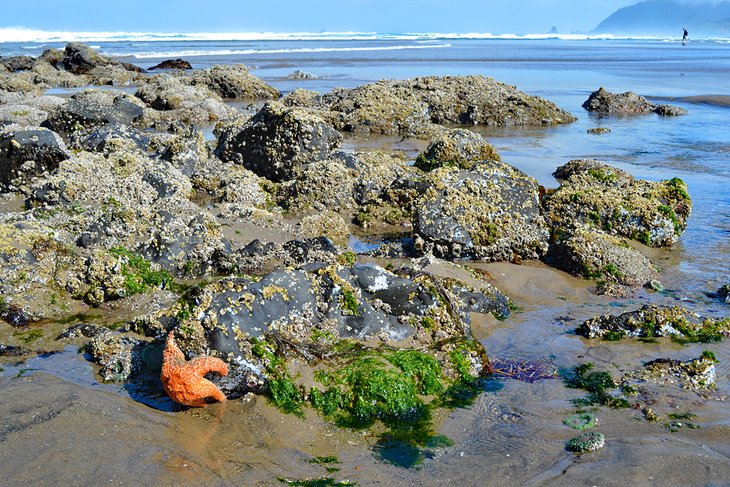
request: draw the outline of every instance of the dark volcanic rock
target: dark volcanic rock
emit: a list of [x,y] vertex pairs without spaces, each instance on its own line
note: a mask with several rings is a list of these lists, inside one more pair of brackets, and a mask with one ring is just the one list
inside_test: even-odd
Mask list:
[[342,137],[334,128],[319,117],[305,110],[294,108],[288,108],[279,103],[272,102],[266,104],[253,118],[241,127],[236,124],[222,130],[216,150],[216,155],[225,161],[240,164],[259,175],[273,181],[290,180],[296,178],[303,164],[326,158],[339,144]]
[[143,72],[144,70],[134,65],[127,63],[120,63],[98,53],[97,51],[83,43],[72,42],[67,44],[63,52],[63,57],[55,64],[76,75],[87,74],[99,67],[120,67],[128,71],[139,72]]
[[626,172],[594,160],[573,160],[556,170],[554,176],[562,181],[558,189],[545,195],[542,201],[545,213],[553,228],[553,234],[570,231],[577,226],[594,227],[612,235],[630,238],[651,246],[668,246],[678,241],[679,237],[686,227],[691,210],[691,203],[686,184],[678,178],[656,182],[635,179]]
[[62,133],[71,133],[77,130],[98,127],[114,122],[124,125],[131,125],[142,118],[144,114],[144,108],[131,96],[108,91],[96,90],[86,90],[86,91],[75,94],[64,104],[50,112],[48,118],[43,125]]
[[0,57],[0,64],[5,66],[9,70],[13,72],[29,70],[32,69],[35,62],[34,58],[30,56],[12,56],[10,57]]
[[527,259],[537,259],[547,252],[548,228],[540,212],[538,196],[538,185],[534,179],[504,163],[493,161],[479,163],[470,171],[445,166],[427,174],[431,185],[414,206],[413,232],[417,251],[433,251],[435,255],[450,259],[471,258],[486,260],[512,260],[515,255]]
[[685,115],[687,111],[679,107],[668,105],[655,105],[648,101],[643,97],[633,92],[627,92],[619,94],[615,94],[608,91],[602,87],[592,93],[582,106],[589,111],[604,114],[643,114],[653,112],[663,116],[672,116]]
[[156,65],[149,68],[149,70],[164,69],[174,69],[189,70],[193,69],[191,65],[188,61],[178,58],[176,59],[171,59],[163,61]]
[[29,350],[21,347],[2,344],[0,344],[0,357],[15,357],[29,354],[32,352]]
[[0,188],[17,187],[27,183],[36,175],[56,169],[60,162],[70,157],[63,140],[54,132],[45,128],[26,127],[0,132]]
[[116,122],[112,122],[107,125],[95,129],[75,132],[70,137],[70,147],[95,152],[104,152],[108,150],[119,150],[120,146],[125,145],[128,147],[136,147],[141,150],[147,150],[151,139],[146,135],[130,126],[121,124]]

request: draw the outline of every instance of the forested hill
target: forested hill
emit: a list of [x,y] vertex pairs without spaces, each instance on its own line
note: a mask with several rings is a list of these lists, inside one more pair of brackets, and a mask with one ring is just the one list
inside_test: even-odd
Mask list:
[[619,9],[600,23],[594,32],[599,33],[627,34],[666,35],[682,35],[682,28],[687,28],[692,36],[730,36],[730,1],[706,3],[694,2],[679,2],[671,0],[650,0]]

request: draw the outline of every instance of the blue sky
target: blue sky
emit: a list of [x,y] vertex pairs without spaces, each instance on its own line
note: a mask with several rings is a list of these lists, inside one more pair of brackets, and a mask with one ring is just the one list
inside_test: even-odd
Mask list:
[[554,25],[562,33],[591,30],[602,20],[620,7],[635,4],[637,0],[460,0],[254,0],[115,0],[26,0],[4,2],[0,28],[21,26],[43,30],[193,32],[288,32],[299,31],[438,32],[545,33]]

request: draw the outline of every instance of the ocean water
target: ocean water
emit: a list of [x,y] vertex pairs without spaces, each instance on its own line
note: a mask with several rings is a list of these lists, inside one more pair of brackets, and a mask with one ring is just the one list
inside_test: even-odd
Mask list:
[[[704,314],[728,317],[730,308],[710,295],[730,279],[730,39],[694,39],[684,48],[678,38],[628,38],[577,36],[517,36],[418,34],[329,33],[284,35],[175,35],[112,33],[47,33],[26,38],[0,30],[0,55],[39,55],[45,48],[62,48],[66,40],[83,39],[104,53],[146,68],[168,58],[184,57],[197,69],[219,64],[241,63],[251,67],[253,73],[284,92],[304,88],[320,92],[387,79],[401,79],[431,75],[484,75],[515,86],[530,94],[549,99],[579,118],[573,124],[546,128],[471,127],[496,146],[504,160],[531,175],[548,188],[558,186],[551,172],[573,158],[597,158],[647,180],[679,177],[687,182],[694,206],[686,232],[672,249],[644,249],[661,270],[668,294],[640,291],[636,297],[618,303],[590,294],[587,283],[539,265],[492,264],[484,266],[524,310],[503,323],[490,327],[483,342],[490,356],[554,360],[561,368],[591,360],[604,370],[624,370],[661,355],[688,359],[708,348],[718,355],[718,389],[724,395],[730,390],[730,349],[728,342],[682,347],[673,344],[599,343],[583,340],[570,332],[579,321],[598,314],[621,312],[645,303],[682,304]],[[408,471],[374,460],[367,446],[372,438],[332,429],[309,418],[307,425],[260,405],[230,404],[228,413],[220,418],[208,412],[163,416],[115,398],[113,419],[132,432],[149,427],[163,432],[162,440],[123,437],[118,446],[107,446],[120,461],[110,461],[108,470],[128,459],[118,478],[137,479],[136,468],[155,479],[182,479],[182,484],[271,485],[277,475],[305,477],[318,474],[301,457],[336,454],[344,464],[341,476],[367,485],[559,485],[684,485],[725,483],[730,473],[730,417],[725,402],[693,398],[701,429],[670,433],[662,426],[632,419],[633,411],[598,410],[600,428],[608,437],[606,448],[595,455],[578,458],[562,449],[572,434],[562,424],[562,418],[572,410],[560,380],[531,384],[503,381],[501,390],[485,392],[472,408],[442,418],[440,431],[455,440],[455,446],[436,453],[421,469]],[[634,91],[656,102],[677,104],[690,114],[676,118],[656,116],[600,117],[589,114],[580,106],[600,85],[613,92]],[[29,439],[25,445],[46,475],[75,475],[87,468],[49,454]],[[347,149],[400,148],[415,157],[417,149],[395,138],[347,137]],[[61,444],[74,428],[62,417],[45,432]],[[52,398],[67,386],[40,377],[43,388],[34,393]],[[140,443],[156,455],[153,463],[136,458]],[[286,76],[297,69],[312,73],[317,79],[289,80]],[[30,469],[16,468],[10,479],[37,479]],[[612,129],[607,135],[590,135],[586,129],[599,126]],[[78,443],[94,448],[94,433]],[[78,417],[92,414],[81,408]]]

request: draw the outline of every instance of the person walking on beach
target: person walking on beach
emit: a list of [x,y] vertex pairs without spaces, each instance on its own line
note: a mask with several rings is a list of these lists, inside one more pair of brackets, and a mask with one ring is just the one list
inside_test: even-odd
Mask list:
[[683,28],[683,34],[682,43],[683,45],[687,45],[688,41],[688,32],[686,28]]

